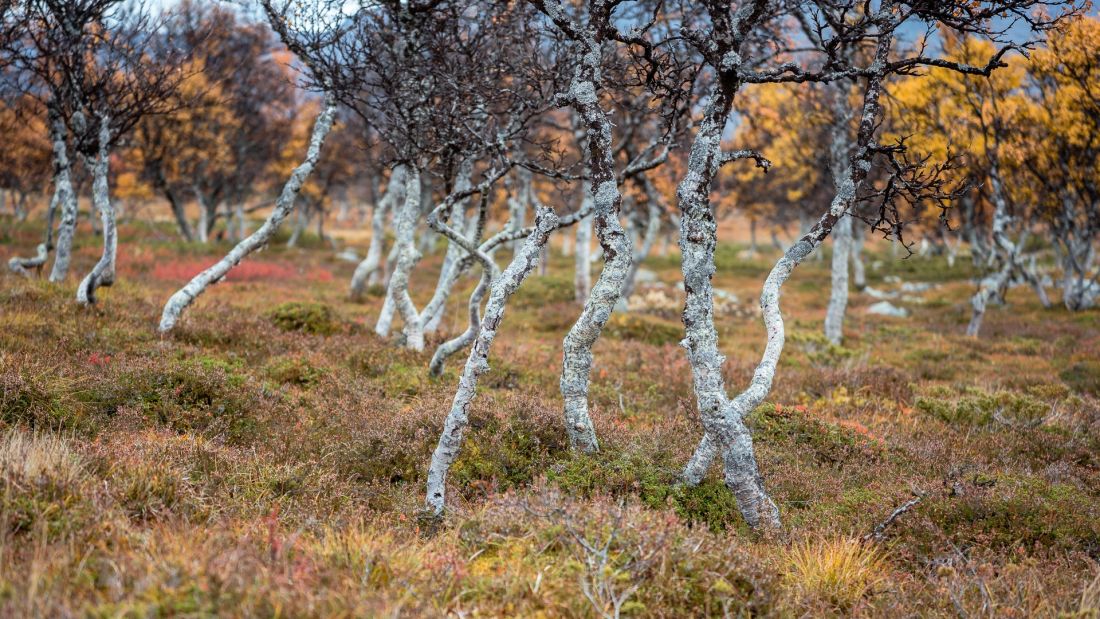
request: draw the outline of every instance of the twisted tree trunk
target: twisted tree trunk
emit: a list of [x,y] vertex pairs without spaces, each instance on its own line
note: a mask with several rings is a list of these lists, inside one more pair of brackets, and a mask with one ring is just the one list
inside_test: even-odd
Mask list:
[[99,123],[97,155],[93,169],[93,205],[100,215],[102,225],[103,251],[100,259],[78,286],[76,297],[78,304],[88,305],[96,303],[95,293],[96,288],[113,286],[115,278],[117,251],[117,230],[114,211],[110,200],[108,179],[109,167],[109,152],[111,135],[107,115],[100,114]]
[[993,270],[980,281],[978,289],[971,299],[972,315],[966,330],[966,336],[977,337],[980,331],[987,308],[990,303],[1004,300],[1007,289],[1014,276],[1033,285],[1045,307],[1049,302],[1038,278],[1034,273],[1023,261],[1021,255],[1023,241],[1013,242],[1009,235],[1009,231],[1013,218],[1009,211],[998,166],[995,161],[990,170],[990,188],[994,209],[992,225],[992,241],[988,250]]
[[408,292],[409,279],[413,268],[420,258],[415,243],[416,225],[422,211],[420,171],[414,164],[407,167],[407,177],[405,199],[401,208],[395,213],[394,224],[396,238],[397,260],[389,284],[387,296],[390,300],[392,307],[404,322],[405,347],[421,352],[424,347],[424,332],[419,313]]
[[385,239],[385,223],[386,213],[393,210],[393,205],[398,204],[401,198],[400,194],[403,190],[405,173],[403,165],[397,165],[393,169],[385,192],[381,199],[374,205],[372,216],[372,223],[370,244],[365,258],[357,266],[352,278],[350,288],[350,293],[353,300],[360,300],[366,287],[377,283],[380,278],[380,271],[383,247]]
[[445,507],[445,495],[446,477],[459,452],[468,423],[469,407],[475,395],[479,377],[489,369],[488,358],[491,347],[503,318],[507,300],[537,265],[542,247],[546,244],[550,233],[558,224],[558,217],[548,207],[538,207],[536,214],[535,229],[515,254],[512,261],[502,274],[492,282],[484,317],[481,321],[476,338],[466,363],[440,438],[431,460],[426,489],[426,509],[435,517],[441,516]]
[[29,258],[12,257],[8,263],[10,271],[30,278],[32,269],[39,273],[47,261],[50,252],[53,248],[53,225],[56,213],[58,201],[57,183],[55,174],[54,184],[55,190],[51,197],[46,214],[45,241],[36,247],[36,255]]
[[[743,418],[760,404],[769,393],[785,340],[783,320],[779,305],[781,289],[795,267],[819,246],[855,201],[858,190],[867,177],[875,151],[871,148],[880,108],[883,74],[872,74],[867,83],[855,151],[844,173],[835,177],[836,194],[827,212],[781,256],[765,280],[760,300],[767,336],[765,351],[749,386],[733,399],[727,398],[721,371],[725,358],[719,351],[714,323],[711,279],[715,270],[713,255],[717,242],[717,226],[708,202],[711,180],[722,162],[736,157],[721,157],[720,136],[739,84],[727,77],[720,78],[692,145],[688,172],[676,191],[680,203],[682,268],[687,299],[683,315],[686,336],[684,342],[693,374],[693,381],[706,433],[683,472],[683,481],[690,485],[699,483],[717,452],[724,454],[725,482],[737,498],[738,509],[750,527],[778,528],[780,524],[778,508],[767,493],[755,459],[752,440]],[[885,67],[892,40],[890,36],[880,36],[872,67]]]
[[293,209],[296,198],[302,186],[317,163],[322,145],[332,127],[336,111],[336,99],[331,93],[326,93],[324,106],[314,123],[310,140],[304,160],[292,172],[275,203],[275,208],[261,227],[234,247],[224,258],[199,274],[170,298],[164,308],[158,329],[162,333],[170,331],[175,325],[184,309],[189,305],[212,284],[219,281],[246,256],[264,246],[275,233],[280,225]]

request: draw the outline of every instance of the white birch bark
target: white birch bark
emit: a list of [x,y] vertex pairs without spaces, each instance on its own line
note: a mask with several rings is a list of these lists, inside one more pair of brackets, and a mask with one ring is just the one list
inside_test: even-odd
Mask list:
[[442,374],[446,360],[454,354],[470,345],[477,337],[480,331],[481,320],[480,315],[481,304],[491,284],[494,275],[489,269],[483,269],[482,277],[470,298],[468,304],[468,310],[469,322],[466,330],[454,338],[439,345],[434,353],[429,365],[429,375],[438,377]]
[[[865,244],[866,232],[862,226],[853,226],[854,231],[851,248],[852,274],[853,283],[856,289],[862,292],[866,287],[866,275],[862,252]],[[953,267],[953,261],[949,260],[949,265]]]
[[94,207],[99,213],[102,225],[103,251],[101,256],[90,272],[86,275],[77,288],[76,299],[80,305],[90,305],[96,302],[95,292],[97,288],[113,286],[115,278],[117,251],[117,230],[114,210],[110,200],[108,179],[109,169],[109,152],[111,135],[107,116],[103,113],[99,117],[98,145],[96,159],[92,170],[93,178],[92,194]]
[[1031,268],[1023,262],[1020,253],[1024,244],[1023,239],[1015,243],[1010,237],[1009,231],[1013,218],[1009,212],[1005,191],[999,171],[999,167],[995,161],[990,170],[990,193],[994,208],[989,256],[993,269],[980,281],[978,289],[971,298],[972,314],[965,334],[972,337],[978,336],[989,304],[995,301],[1003,301],[1007,290],[1014,276],[1033,285],[1045,307],[1049,304],[1041,285]]
[[[432,297],[421,312],[421,319],[426,334],[435,333],[445,313],[447,302],[460,274],[458,270],[459,262],[467,252],[457,244],[449,241],[435,290]],[[461,164],[454,183],[454,191],[461,192],[470,190],[472,186],[473,161],[469,159]],[[449,222],[452,227],[458,230],[464,230],[466,226],[465,222],[468,199],[455,200],[451,208]]]
[[53,226],[59,198],[57,188],[56,172],[53,184],[55,188],[49,203],[46,215],[45,240],[37,246],[35,256],[28,258],[12,257],[8,262],[9,269],[13,272],[28,278],[32,276],[31,269],[39,272],[48,260],[49,254],[53,247]]
[[[837,222],[832,232],[833,248],[831,263],[831,290],[824,323],[825,338],[832,344],[839,345],[843,338],[843,325],[849,297],[849,259],[851,252],[853,229],[853,218],[847,214]],[[836,180],[846,174],[850,159],[851,141],[849,135],[849,127],[852,115],[849,107],[847,82],[830,84],[828,88],[832,99],[833,115],[831,131],[830,160],[830,169],[834,182],[834,186],[839,186]]]
[[404,190],[404,178],[405,174],[403,165],[397,165],[393,169],[385,192],[381,199],[374,205],[371,220],[371,238],[366,256],[357,266],[352,278],[350,286],[350,292],[352,300],[360,300],[367,286],[375,284],[380,278],[380,271],[383,247],[385,239],[385,222],[386,214],[392,210],[394,204],[398,203]]
[[389,284],[387,296],[391,301],[393,309],[402,319],[404,323],[405,346],[416,351],[422,351],[424,347],[424,335],[419,313],[408,291],[409,279],[413,268],[420,258],[420,254],[417,250],[415,237],[416,225],[422,211],[420,170],[414,165],[409,165],[406,171],[407,177],[404,203],[394,216],[395,242],[397,253],[397,260]]
[[[588,411],[588,389],[593,358],[592,349],[619,299],[632,259],[633,248],[619,220],[621,197],[614,167],[611,124],[595,95],[599,72],[599,46],[593,45],[573,79],[570,90],[573,104],[586,126],[595,228],[603,253],[604,265],[580,315],[563,342],[563,365],[560,386],[564,402],[564,413],[571,446],[584,452],[598,452],[598,443]],[[576,253],[580,256],[582,248],[578,245]]]
[[68,157],[66,138],[67,130],[64,121],[55,106],[51,106],[49,117],[51,125],[51,137],[55,170],[55,190],[61,215],[58,229],[55,256],[49,278],[50,282],[60,282],[66,279],[70,265],[73,239],[76,225],[78,210],[75,193],[72,183],[72,174],[71,163]]
[[831,343],[837,345],[842,342],[844,318],[848,302],[849,270],[849,256],[851,249],[851,243],[853,223],[851,216],[844,216],[833,229],[833,253],[831,263],[831,290],[824,323],[825,338]]
[[[878,74],[868,79],[854,156],[844,175],[835,178],[836,194],[827,212],[783,254],[771,270],[762,289],[760,302],[767,335],[767,345],[749,386],[732,400],[726,394],[721,369],[725,359],[718,347],[714,323],[711,279],[715,271],[714,252],[717,242],[717,227],[709,203],[710,184],[721,162],[720,139],[734,93],[719,84],[708,105],[692,145],[688,170],[677,191],[681,214],[681,237],[682,267],[687,298],[683,316],[686,336],[684,342],[693,374],[693,382],[706,434],[682,474],[686,484],[697,484],[705,474],[714,456],[720,452],[725,457],[725,483],[736,495],[739,510],[750,527],[778,528],[780,524],[778,509],[766,491],[755,459],[751,435],[744,423],[744,417],[761,403],[770,391],[785,338],[783,319],[779,306],[780,290],[795,267],[817,248],[853,204],[858,189],[866,179],[874,152],[872,148],[883,78]],[[880,36],[872,69],[885,67],[892,40],[890,36]]]
[[219,281],[245,257],[263,246],[269,241],[285,218],[292,212],[296,198],[302,186],[317,163],[322,145],[332,127],[336,111],[335,97],[330,93],[326,93],[324,106],[314,123],[305,158],[292,172],[275,203],[275,208],[261,227],[234,247],[224,258],[195,277],[169,299],[164,308],[158,329],[163,334],[174,327],[183,311],[212,284]]
[[382,337],[389,337],[392,328],[392,324],[396,309],[396,306],[392,296],[389,293],[389,288],[387,284],[387,292],[383,302],[375,328],[375,333]]
[[210,241],[209,234],[213,224],[213,216],[212,209],[201,189],[197,185],[193,185],[192,190],[199,208],[199,220],[197,226],[198,239],[201,243],[206,244]]
[[558,219],[551,209],[539,206],[536,213],[535,231],[527,238],[503,273],[492,282],[484,316],[464,368],[441,435],[430,464],[426,492],[426,509],[435,517],[441,516],[445,507],[446,477],[459,452],[468,423],[469,407],[475,395],[479,377],[489,369],[488,356],[503,317],[507,300],[537,265],[542,247],[546,245],[550,232],[558,225]]

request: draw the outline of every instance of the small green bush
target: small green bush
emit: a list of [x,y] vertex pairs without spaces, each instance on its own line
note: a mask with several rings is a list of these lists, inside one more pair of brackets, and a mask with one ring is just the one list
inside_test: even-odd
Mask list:
[[318,383],[325,375],[325,371],[312,365],[308,360],[297,357],[278,357],[267,366],[266,373],[271,379],[283,384],[289,384],[304,388],[308,388]]
[[269,316],[273,323],[281,330],[290,332],[295,331],[318,335],[331,335],[339,330],[339,323],[336,319],[332,310],[329,306],[319,303],[297,302],[288,302],[279,305],[270,312]]

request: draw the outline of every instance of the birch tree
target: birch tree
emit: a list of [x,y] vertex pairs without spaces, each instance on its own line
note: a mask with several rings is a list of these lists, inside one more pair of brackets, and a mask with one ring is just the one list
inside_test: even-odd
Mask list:
[[[689,169],[678,190],[681,219],[681,253],[687,301],[683,316],[686,334],[684,342],[692,368],[695,389],[706,434],[682,473],[685,484],[699,483],[716,454],[724,455],[726,485],[735,493],[742,516],[751,527],[773,528],[780,526],[779,511],[764,486],[744,418],[764,400],[770,390],[784,342],[783,321],[779,306],[780,289],[795,267],[818,247],[864,192],[880,204],[877,227],[894,232],[900,219],[897,204],[945,198],[941,167],[926,171],[924,165],[905,160],[903,145],[881,146],[876,140],[884,82],[889,75],[932,63],[962,72],[988,75],[1016,45],[1007,42],[981,67],[926,57],[923,51],[891,62],[890,55],[896,30],[906,21],[939,21],[943,28],[996,35],[987,25],[994,15],[1021,10],[1023,23],[1035,24],[1025,8],[1015,6],[971,7],[915,7],[887,1],[861,15],[847,7],[817,5],[808,18],[822,34],[824,61],[819,69],[807,69],[793,62],[766,69],[747,61],[751,32],[767,21],[768,1],[750,2],[734,10],[721,3],[707,3],[710,27],[685,33],[717,74],[709,102],[692,144]],[[752,152],[722,153],[719,140],[735,93],[742,83],[831,81],[861,77],[863,98],[849,166],[834,179],[835,193],[829,208],[781,257],[765,280],[760,300],[767,334],[767,345],[748,388],[732,398],[726,395],[721,370],[724,359],[718,349],[710,281],[715,269],[716,226],[708,202],[710,182],[723,162],[750,157],[763,164],[762,156]],[[847,65],[835,54],[840,42],[874,42],[868,66]],[[876,157],[884,157],[892,173],[882,189],[870,190],[864,187]]]
[[[619,299],[629,273],[633,252],[631,241],[619,219],[622,200],[620,185],[622,178],[617,166],[611,119],[601,100],[605,87],[605,57],[614,51],[611,47],[619,41],[639,45],[650,59],[654,57],[654,49],[644,41],[636,29],[625,35],[618,30],[611,16],[618,3],[600,0],[589,2],[574,12],[557,0],[530,0],[546,17],[556,33],[563,37],[573,72],[566,91],[556,96],[557,102],[568,106],[576,113],[586,138],[585,157],[586,176],[591,187],[594,229],[602,251],[603,267],[585,302],[582,312],[563,342],[563,361],[560,386],[564,404],[565,423],[572,447],[585,452],[598,451],[598,443],[588,409],[588,390],[593,360],[592,350]],[[631,168],[643,169],[653,165],[642,160],[627,163],[623,172]],[[654,81],[653,73],[643,72],[646,82]],[[575,253],[582,254],[582,248],[578,245]],[[659,63],[650,63],[648,67],[658,67]]]
[[[239,243],[222,259],[196,276],[172,296],[165,304],[158,328],[161,333],[167,333],[173,329],[185,309],[212,284],[222,280],[226,274],[244,258],[268,243],[286,217],[292,212],[298,194],[320,157],[321,148],[335,121],[337,103],[331,80],[327,79],[319,68],[320,64],[311,53],[331,42],[334,32],[323,21],[312,25],[317,29],[309,32],[291,32],[287,17],[290,4],[277,5],[271,0],[264,0],[261,4],[271,26],[288,48],[295,53],[307,68],[315,84],[319,84],[324,89],[324,100],[314,124],[304,158],[287,179],[271,213],[260,228]],[[303,40],[312,41],[308,47]]]

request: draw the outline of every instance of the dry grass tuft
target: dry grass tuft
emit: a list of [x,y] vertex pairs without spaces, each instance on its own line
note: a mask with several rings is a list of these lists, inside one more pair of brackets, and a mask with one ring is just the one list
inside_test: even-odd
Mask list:
[[71,488],[77,486],[86,475],[82,459],[70,449],[65,439],[53,434],[39,433],[29,433],[14,427],[4,434],[0,442],[0,476],[5,484],[20,485],[43,485],[48,484],[62,488]]
[[813,539],[798,543],[789,548],[785,555],[787,566],[785,581],[789,591],[801,604],[823,604],[842,611],[848,611],[873,594],[878,585],[886,579],[887,558],[879,548],[868,545],[856,539],[837,537],[833,538]]

